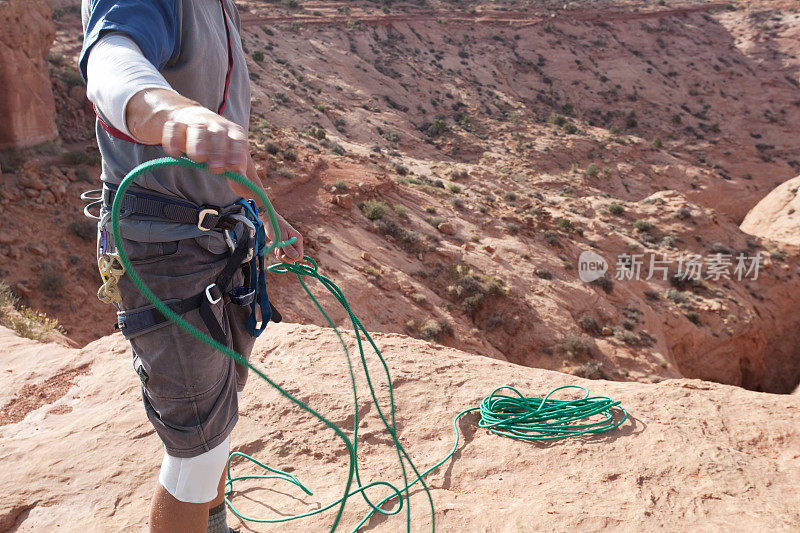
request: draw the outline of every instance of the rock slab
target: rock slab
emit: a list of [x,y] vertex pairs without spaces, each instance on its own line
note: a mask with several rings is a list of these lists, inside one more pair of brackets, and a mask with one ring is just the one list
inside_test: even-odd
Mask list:
[[[557,530],[714,530],[787,531],[800,529],[800,396],[759,393],[698,380],[678,379],[652,384],[591,381],[551,371],[523,367],[393,334],[376,334],[394,380],[400,438],[420,469],[443,459],[454,444],[452,417],[464,408],[476,405],[498,385],[511,384],[530,396],[540,396],[558,385],[578,384],[621,401],[631,417],[620,429],[602,436],[536,444],[502,438],[477,427],[477,414],[466,415],[460,424],[463,438],[453,459],[427,477],[436,511],[436,530],[507,532]],[[144,414],[127,344],[120,335],[103,338],[80,350],[25,341],[0,327],[0,387],[3,412],[23,395],[44,397],[0,427],[0,459],[3,465],[0,531],[138,531],[145,526],[148,505],[163,451]],[[233,448],[255,456],[274,467],[290,470],[315,492],[311,497],[280,481],[243,482],[232,500],[247,514],[266,517],[304,512],[339,498],[347,476],[347,456],[341,440],[256,377],[251,377],[232,439]],[[292,393],[350,432],[354,423],[345,358],[331,329],[285,323],[272,326],[257,342],[253,362]],[[359,462],[364,480],[401,481],[394,451],[368,399],[363,375],[359,373]],[[330,512],[282,525],[249,524],[247,531],[328,531],[335,515]],[[411,500],[412,531],[430,530],[430,517],[426,497],[417,491]],[[373,517],[365,528],[390,533],[406,528],[403,516]],[[341,530],[350,531],[368,509],[357,496],[345,508]],[[385,383],[372,356],[368,365],[377,383]],[[384,409],[388,403],[385,384],[377,392]],[[237,463],[235,472],[249,472],[249,467]],[[375,500],[386,493],[376,489],[369,494]]]

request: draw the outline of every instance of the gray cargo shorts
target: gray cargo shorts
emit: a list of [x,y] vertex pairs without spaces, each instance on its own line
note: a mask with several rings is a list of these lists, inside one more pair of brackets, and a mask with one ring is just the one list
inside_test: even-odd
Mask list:
[[[214,448],[228,436],[238,420],[238,403],[237,392],[243,389],[247,376],[247,368],[201,342],[168,320],[129,338],[132,347],[134,367],[141,381],[141,390],[146,413],[169,454],[175,457],[194,457]],[[213,282],[225,266],[230,254],[221,252],[208,236],[168,242],[139,242],[125,239],[123,244],[135,270],[155,295],[167,304],[197,295]],[[249,359],[255,340],[244,328],[251,309],[223,300],[212,308],[225,332],[229,347]],[[118,283],[123,302],[117,305],[121,313],[138,311],[153,307],[132,283],[128,275],[124,275]],[[203,332],[207,331],[197,309],[182,315],[185,320]],[[239,269],[233,281],[233,286],[242,285],[243,275]]]

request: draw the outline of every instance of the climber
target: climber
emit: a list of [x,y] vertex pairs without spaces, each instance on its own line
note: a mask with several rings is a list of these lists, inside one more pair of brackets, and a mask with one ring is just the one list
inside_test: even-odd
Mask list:
[[[236,171],[261,186],[248,146],[250,90],[238,12],[232,0],[82,0],[84,41],[78,65],[97,113],[96,137],[102,158],[102,205],[100,214],[98,248],[107,265],[115,250],[109,222],[115,189],[127,172],[141,163],[167,155],[186,157],[207,164],[212,172]],[[125,248],[141,279],[177,313],[246,357],[267,321],[281,318],[267,298],[264,281],[250,258],[266,238],[275,239],[270,224],[261,227],[257,211],[264,207],[241,199],[248,189],[195,169],[172,167],[155,170],[139,178],[124,196],[120,226]],[[239,395],[247,378],[246,368],[185,334],[153,308],[124,274],[105,271],[104,280],[115,285],[103,294],[118,307],[119,326],[132,345],[134,368],[140,379],[145,412],[166,449],[148,519],[151,532],[228,532],[223,491],[223,472],[229,451],[230,434],[238,419]],[[280,240],[297,239],[274,253],[281,262],[295,262],[303,257],[302,235],[278,215]]]

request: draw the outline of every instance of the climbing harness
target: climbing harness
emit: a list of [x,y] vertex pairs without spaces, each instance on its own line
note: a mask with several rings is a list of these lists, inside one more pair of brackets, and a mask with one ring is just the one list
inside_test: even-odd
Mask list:
[[[481,412],[480,426],[501,435],[529,441],[548,440],[603,433],[619,427],[628,417],[618,401],[605,397],[590,397],[587,389],[575,386],[558,387],[541,399],[524,397],[520,392],[509,386],[498,387],[476,407],[469,407],[452,419],[456,437],[454,446],[446,457],[421,473],[398,439],[396,425],[394,393],[388,367],[374,341],[351,309],[341,290],[330,279],[319,273],[317,263],[308,256],[303,257],[306,264],[278,263],[265,268],[272,273],[294,273],[304,290],[333,329],[345,353],[354,400],[354,416],[352,440],[335,424],[286,390],[242,356],[222,342],[205,334],[180,316],[184,311],[161,301],[140,278],[131,264],[123,245],[120,233],[120,215],[127,189],[139,174],[167,166],[178,166],[206,169],[205,165],[187,159],[161,158],[143,164],[132,170],[120,183],[112,207],[112,229],[114,241],[118,243],[119,260],[133,283],[154,307],[153,313],[173,322],[190,335],[247,367],[286,398],[321,421],[341,439],[348,451],[349,468],[343,494],[339,499],[312,511],[292,516],[264,519],[248,517],[238,510],[231,501],[235,482],[253,479],[281,479],[292,483],[309,495],[314,494],[292,474],[272,468],[241,452],[233,452],[228,459],[225,490],[227,503],[233,512],[243,520],[267,523],[284,522],[317,514],[336,507],[337,511],[330,532],[335,531],[340,522],[347,500],[358,493],[371,509],[352,531],[356,531],[375,514],[396,515],[405,507],[406,531],[411,531],[411,487],[419,482],[426,494],[431,514],[431,531],[435,533],[435,517],[433,501],[423,477],[450,459],[457,449],[460,439],[458,423],[463,416],[476,410]],[[333,322],[305,283],[304,277],[316,278],[335,298],[347,313],[352,324],[362,366],[377,413],[395,446],[404,485],[399,488],[386,481],[362,482],[357,463],[359,413],[353,365],[347,345]],[[274,249],[291,244],[296,240],[281,241],[277,218],[269,200],[261,189],[240,175],[226,171],[222,176],[246,187],[264,204],[276,237],[268,247],[261,239],[259,230],[263,231],[254,204],[248,202],[252,210],[245,210],[246,216],[253,224],[255,238],[253,261],[263,258]],[[376,387],[367,366],[364,342],[369,344],[381,364],[388,386],[389,403],[387,414],[376,398]],[[232,475],[232,461],[237,458],[246,459],[269,473],[256,475]],[[576,400],[553,400],[549,397],[561,389],[576,388],[585,391],[584,397]],[[257,287],[251,306],[262,305],[260,289],[264,272],[263,263],[259,263],[253,276],[252,264],[250,279],[256,278]],[[247,238],[238,242],[229,236],[234,255],[241,254],[244,259]],[[375,502],[367,496],[367,489],[384,488],[389,493]],[[207,288],[205,300],[212,301],[220,296]],[[258,328],[253,331],[261,332],[268,318]],[[382,508],[389,503],[397,505],[390,509]],[[500,394],[507,390],[514,394]]]
[[[269,301],[266,289],[266,282],[264,260],[264,256],[268,249],[266,242],[266,231],[263,223],[259,217],[256,202],[251,199],[241,200],[237,203],[243,207],[245,214],[244,219],[246,228],[252,228],[251,232],[254,240],[251,253],[249,278],[250,284],[254,284],[255,288],[251,290],[252,294],[250,305],[251,313],[246,324],[246,328],[250,335],[257,338],[262,334],[275,311]],[[259,327],[257,318],[259,311],[261,316],[261,324]],[[230,239],[230,234],[226,233],[226,240]],[[273,235],[280,235],[279,231]]]

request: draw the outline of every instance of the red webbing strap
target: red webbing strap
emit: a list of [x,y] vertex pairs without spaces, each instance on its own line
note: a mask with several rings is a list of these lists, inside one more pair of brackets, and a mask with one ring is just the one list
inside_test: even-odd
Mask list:
[[228,42],[228,65],[222,102],[218,109],[218,114],[222,114],[224,112],[227,102],[227,98],[233,65],[233,59],[231,34],[226,13],[224,6],[223,0],[220,0],[220,4],[222,9],[222,13]]

